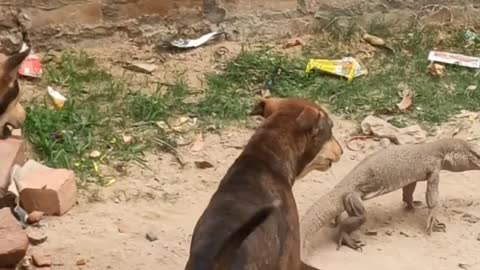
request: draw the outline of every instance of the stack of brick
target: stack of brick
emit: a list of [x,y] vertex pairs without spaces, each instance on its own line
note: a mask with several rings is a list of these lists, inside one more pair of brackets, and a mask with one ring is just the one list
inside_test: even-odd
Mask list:
[[[38,163],[32,160],[26,162],[24,142],[22,138],[18,136],[13,136],[5,140],[0,140],[0,200],[7,190],[12,190],[19,195],[20,206],[28,213],[33,216],[52,215],[64,215],[76,202],[76,196],[77,190],[74,172],[70,170],[62,169],[53,169]],[[2,208],[0,212],[0,252],[0,268],[14,266],[23,259],[28,248],[28,240],[27,235],[18,222],[11,213],[10,208]]]

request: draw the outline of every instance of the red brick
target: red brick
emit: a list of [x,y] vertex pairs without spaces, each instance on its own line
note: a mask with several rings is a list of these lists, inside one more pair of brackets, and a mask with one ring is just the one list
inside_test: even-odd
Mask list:
[[11,213],[10,208],[4,208],[0,210],[0,267],[10,267],[14,266],[18,263],[25,257],[28,247],[29,241],[26,232],[22,228],[20,224],[14,217]]
[[35,253],[32,255],[32,259],[35,266],[40,267],[47,267],[51,266],[52,262],[50,255],[46,255],[39,253]]
[[23,165],[25,162],[25,146],[24,142],[20,137],[16,137],[12,136],[4,140],[0,140],[0,190],[7,190],[10,182],[11,170],[13,165],[16,164]]
[[45,213],[45,215],[62,215],[68,211],[76,202],[76,197],[77,189],[75,179],[75,175],[73,171],[64,169],[54,169],[47,167],[30,159],[16,174],[16,179],[20,195],[20,205],[29,213],[36,211],[40,211]]

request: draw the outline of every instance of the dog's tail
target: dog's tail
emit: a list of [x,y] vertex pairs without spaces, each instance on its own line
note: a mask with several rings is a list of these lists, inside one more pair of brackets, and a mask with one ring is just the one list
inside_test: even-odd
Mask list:
[[223,245],[216,257],[214,265],[217,267],[213,269],[228,269],[234,257],[236,251],[241,245],[246,238],[259,226],[272,214],[274,210],[280,206],[280,201],[276,199],[273,203],[268,205],[261,208],[255,213],[230,236]]

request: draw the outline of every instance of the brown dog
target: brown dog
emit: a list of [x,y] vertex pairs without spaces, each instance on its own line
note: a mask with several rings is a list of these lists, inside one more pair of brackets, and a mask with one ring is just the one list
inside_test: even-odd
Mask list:
[[263,99],[255,107],[250,115],[261,115],[266,119],[257,129],[243,151],[227,172],[195,227],[192,238],[189,257],[185,269],[190,270],[299,270],[316,269],[301,262],[298,211],[291,189],[297,176],[306,174],[305,170],[326,170],[341,157],[342,150],[332,134],[332,123],[325,111],[315,104],[303,100],[293,99]]
[[4,139],[11,134],[10,128],[20,128],[22,127],[26,117],[25,111],[21,105],[19,104],[20,94],[19,84],[17,78],[17,72],[19,67],[24,60],[30,53],[30,49],[27,50],[8,57],[0,53],[0,139]]

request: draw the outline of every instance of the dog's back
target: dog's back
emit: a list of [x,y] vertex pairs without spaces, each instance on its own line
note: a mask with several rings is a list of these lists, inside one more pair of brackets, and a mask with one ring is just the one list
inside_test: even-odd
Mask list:
[[[300,240],[297,208],[291,189],[296,178],[328,143],[333,141],[336,146],[333,154],[328,157],[328,163],[337,161],[342,151],[331,134],[331,122],[322,110],[303,101],[274,100],[254,109],[254,113],[267,118],[257,129],[244,150],[228,170],[195,227],[192,238],[189,257],[185,270],[286,270],[315,269],[302,263],[300,259]],[[271,210],[264,220],[255,217],[261,216],[263,209],[275,201],[280,201],[279,205]],[[248,232],[240,235],[239,231]]]

